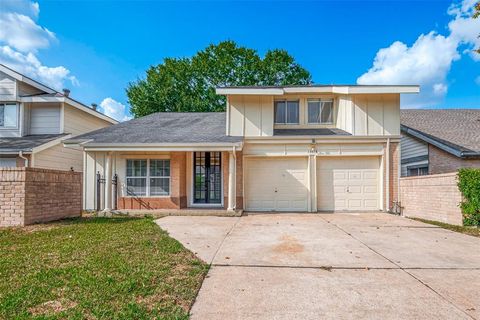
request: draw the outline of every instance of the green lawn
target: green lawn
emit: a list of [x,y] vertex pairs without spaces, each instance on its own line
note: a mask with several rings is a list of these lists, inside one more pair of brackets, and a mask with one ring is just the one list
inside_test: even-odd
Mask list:
[[434,225],[453,231],[473,236],[478,237],[480,237],[480,228],[472,227],[467,227],[448,224],[436,221],[428,220],[417,218],[411,218],[414,220]]
[[112,218],[84,218],[23,228],[7,229],[0,229],[0,319],[153,319],[188,319],[188,313],[209,266],[196,258],[178,242],[171,238],[150,219]]

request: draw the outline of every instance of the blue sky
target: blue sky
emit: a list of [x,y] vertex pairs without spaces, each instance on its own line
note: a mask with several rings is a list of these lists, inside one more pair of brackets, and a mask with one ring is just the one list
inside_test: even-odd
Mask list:
[[[282,48],[287,50],[312,73],[314,82],[324,84],[337,83],[388,84],[417,83],[422,85],[422,95],[403,98],[403,107],[480,108],[480,59],[469,51],[480,43],[476,36],[480,31],[480,20],[475,21],[468,18],[474,0],[452,1],[348,1],[275,2],[267,1],[251,2],[243,1],[237,2],[217,1],[213,2],[115,1],[47,1],[7,0],[0,5],[0,62],[5,63],[57,88],[68,87],[72,90],[72,96],[87,104],[94,102],[100,104],[106,113],[122,120],[129,116],[125,88],[129,82],[141,77],[149,66],[160,63],[166,57],[188,57],[209,44],[228,39],[257,50],[262,55],[267,49]],[[14,29],[7,30],[1,27],[13,25]]]

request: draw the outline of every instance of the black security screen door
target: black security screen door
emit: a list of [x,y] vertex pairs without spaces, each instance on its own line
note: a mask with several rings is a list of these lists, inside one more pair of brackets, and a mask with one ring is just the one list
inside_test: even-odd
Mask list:
[[221,204],[221,152],[194,152],[194,203],[202,204]]

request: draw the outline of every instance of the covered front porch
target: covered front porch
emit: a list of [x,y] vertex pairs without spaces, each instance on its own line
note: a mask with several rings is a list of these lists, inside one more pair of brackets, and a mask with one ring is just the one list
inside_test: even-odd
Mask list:
[[226,211],[234,213],[243,210],[242,152],[239,146],[231,146],[225,147],[196,148],[192,150],[177,150],[180,148],[171,148],[171,150],[85,150],[84,173],[84,193],[83,202],[85,211],[116,211],[133,215],[145,213],[163,215],[179,215],[183,214],[196,215],[215,215],[216,211],[220,215],[225,215]]

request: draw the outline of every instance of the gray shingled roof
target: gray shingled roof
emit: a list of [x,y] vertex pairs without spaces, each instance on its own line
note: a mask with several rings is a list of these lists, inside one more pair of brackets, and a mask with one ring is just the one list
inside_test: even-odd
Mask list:
[[25,152],[31,152],[33,148],[40,146],[46,143],[66,135],[67,134],[44,134],[40,135],[29,135],[22,137],[0,137],[0,153],[10,153],[8,152],[17,153],[20,151]]
[[231,143],[242,141],[242,137],[238,137],[226,136],[226,114],[218,112],[189,113],[177,112],[159,112],[143,117],[124,122],[79,136],[65,141],[68,143],[74,143],[78,141],[87,141],[92,139],[86,144],[127,144],[150,143]]
[[466,155],[474,153],[480,153],[480,109],[405,109],[401,111],[401,119],[402,131],[406,131],[410,129],[423,134],[427,137],[456,150],[460,153]]
[[304,136],[325,135],[350,135],[349,133],[340,129],[334,128],[328,129],[330,128],[315,128],[313,129],[275,129],[274,131],[274,135],[277,136]]

